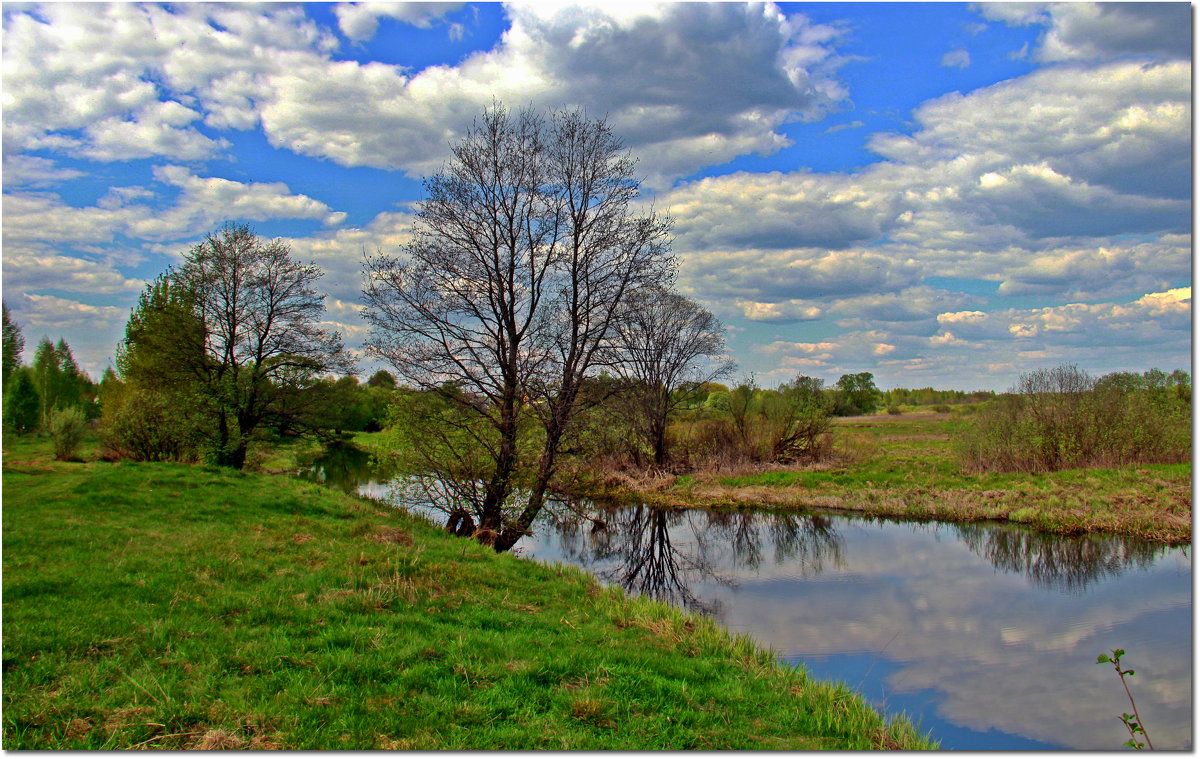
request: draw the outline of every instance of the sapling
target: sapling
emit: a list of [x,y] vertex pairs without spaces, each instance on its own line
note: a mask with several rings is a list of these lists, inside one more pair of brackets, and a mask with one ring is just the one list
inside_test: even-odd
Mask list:
[[[1147,746],[1153,751],[1153,745],[1138,713],[1137,707],[1126,680],[1126,676],[1132,677],[1136,674],[1133,669],[1122,670],[1120,666],[1120,657],[1126,653],[1122,648],[1111,650],[1111,654],[1100,654],[1097,659],[1097,663],[1112,663],[1121,680],[1128,698],[1133,709],[1133,715],[1124,712],[1121,719],[1131,737],[1124,745],[1130,748],[1141,750]],[[1136,736],[1139,732],[1147,739],[1145,744],[1138,741]]]

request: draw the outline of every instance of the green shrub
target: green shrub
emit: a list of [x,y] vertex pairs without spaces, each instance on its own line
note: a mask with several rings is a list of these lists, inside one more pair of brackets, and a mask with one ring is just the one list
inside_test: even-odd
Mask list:
[[1144,375],[1109,375],[1096,381],[1073,365],[1023,374],[1016,388],[983,406],[975,423],[964,428],[957,441],[961,463],[967,471],[1012,471],[1045,472],[1071,468],[1148,463],[1174,463],[1191,460],[1191,408],[1190,379],[1168,384],[1166,375],[1154,369]]
[[87,428],[87,422],[84,412],[75,406],[64,409],[55,409],[51,411],[49,418],[49,431],[52,439],[56,459],[63,461],[76,460],[76,454]]
[[892,415],[901,415],[903,412],[901,408],[895,404],[887,406],[886,410],[887,414]]
[[938,404],[932,407],[935,413],[950,413],[952,409],[949,405],[945,404]]
[[125,396],[119,408],[110,409],[103,419],[101,434],[105,457],[112,459],[127,458],[140,461],[193,461],[197,459],[197,426],[190,408],[183,398],[167,393],[155,393],[144,390],[134,390]]

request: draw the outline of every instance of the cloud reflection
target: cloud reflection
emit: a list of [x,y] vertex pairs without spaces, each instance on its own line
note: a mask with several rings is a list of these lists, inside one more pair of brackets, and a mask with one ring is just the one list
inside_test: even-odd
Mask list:
[[1188,551],[1120,538],[1048,536],[1009,526],[917,524],[792,514],[673,512],[636,508],[601,511],[609,530],[576,529],[541,535],[525,549],[532,557],[572,561],[630,589],[714,614],[729,629],[749,633],[788,659],[858,653],[891,662],[881,683],[885,693],[935,692],[936,714],[924,715],[926,726],[939,719],[977,731],[994,730],[1075,748],[1116,749],[1128,738],[1118,718],[1129,707],[1116,674],[1094,663],[1097,654],[1119,646],[1130,651],[1128,664],[1139,672],[1131,686],[1157,748],[1191,746],[1191,569]]

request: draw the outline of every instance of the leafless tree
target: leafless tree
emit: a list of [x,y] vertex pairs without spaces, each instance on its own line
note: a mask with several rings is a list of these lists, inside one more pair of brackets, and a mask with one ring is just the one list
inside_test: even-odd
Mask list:
[[668,458],[666,435],[670,413],[703,384],[730,373],[735,365],[725,354],[724,328],[713,314],[689,298],[661,287],[640,289],[627,303],[617,328],[616,344],[620,360],[620,371],[632,381],[632,392],[638,416],[634,421],[653,451],[655,465],[662,466]]
[[[608,348],[621,304],[636,289],[671,279],[674,263],[668,252],[669,221],[636,210],[639,189],[633,161],[604,121],[591,121],[580,111],[557,112],[546,119],[527,109],[514,114],[496,104],[474,123],[442,171],[428,178],[413,241],[399,257],[379,254],[368,258],[364,268],[367,317],[373,328],[367,347],[414,385],[441,393],[444,399],[478,415],[484,425],[465,425],[457,439],[486,451],[490,470],[474,509],[480,537],[504,551],[525,534],[541,509],[586,378],[613,358]],[[537,463],[521,461],[519,442],[524,422],[535,417],[545,433]],[[514,479],[525,464],[532,464],[525,504],[513,507]]]

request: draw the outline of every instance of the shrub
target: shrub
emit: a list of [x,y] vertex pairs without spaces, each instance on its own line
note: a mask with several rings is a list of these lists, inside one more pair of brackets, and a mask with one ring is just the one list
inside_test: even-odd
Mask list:
[[938,404],[933,406],[933,411],[936,413],[950,413],[952,409],[949,405],[945,404]]
[[887,414],[892,415],[901,415],[903,412],[899,406],[894,404],[887,406],[886,410]]
[[49,418],[49,431],[52,439],[56,459],[63,461],[76,460],[76,454],[87,428],[87,422],[84,412],[75,406],[64,409],[55,409],[51,411]]
[[1159,379],[1167,376],[1155,370],[1146,373],[1142,382],[1131,382],[1127,376],[1110,375],[1097,381],[1076,367],[1070,365],[1023,374],[1014,390],[981,408],[976,423],[962,430],[958,442],[961,463],[969,471],[1016,471],[1043,472],[1091,466],[1116,466],[1134,463],[1174,463],[1191,459],[1191,418],[1190,383],[1184,391]]
[[143,390],[134,390],[125,397],[121,406],[106,413],[101,431],[105,457],[113,459],[126,458],[141,461],[194,461],[197,457],[197,427],[189,408],[182,398],[166,393],[154,393]]

